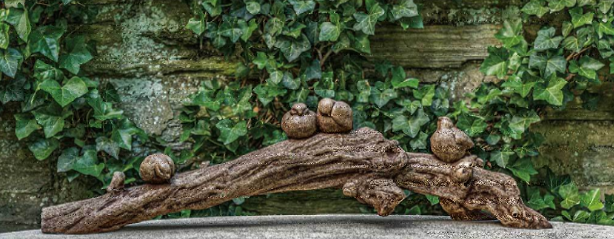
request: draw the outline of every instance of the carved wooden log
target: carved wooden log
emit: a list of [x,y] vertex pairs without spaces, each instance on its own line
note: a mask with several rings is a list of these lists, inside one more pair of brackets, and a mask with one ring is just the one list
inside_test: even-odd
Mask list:
[[67,233],[72,234],[101,232],[117,230],[126,225],[150,219],[156,216],[188,209],[206,209],[237,197],[298,190],[309,190],[334,187],[343,189],[344,194],[355,198],[374,207],[381,216],[389,215],[405,197],[402,188],[417,192],[441,197],[443,206],[454,219],[472,220],[484,215],[480,210],[489,211],[506,226],[525,228],[550,228],[551,226],[543,216],[524,205],[514,180],[506,175],[485,170],[480,167],[482,160],[474,156],[469,156],[451,164],[443,162],[428,154],[405,153],[395,141],[385,139],[381,133],[367,128],[363,128],[348,134],[317,134],[307,139],[297,140],[290,139],[242,156],[232,161],[176,175],[169,184],[149,184],[123,189],[119,188],[96,198],[44,208],[42,214],[42,232],[47,233]]

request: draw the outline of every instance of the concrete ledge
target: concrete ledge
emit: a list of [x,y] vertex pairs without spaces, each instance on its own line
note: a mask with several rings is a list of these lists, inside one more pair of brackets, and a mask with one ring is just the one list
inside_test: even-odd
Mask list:
[[313,215],[309,216],[264,216],[242,217],[217,217],[182,219],[149,221],[132,225],[118,231],[109,233],[85,235],[55,235],[43,234],[38,230],[34,230],[0,234],[0,239],[19,238],[35,239],[40,238],[69,238],[108,239],[112,238],[131,239],[165,238],[221,238],[225,239],[240,238],[278,238],[282,239],[295,238],[387,238],[420,239],[471,239],[482,238],[486,239],[515,238],[531,239],[529,238],[584,239],[598,238],[603,239],[614,238],[614,227],[595,225],[553,222],[553,229],[541,230],[529,230],[506,228],[494,221],[474,222],[467,222],[451,221],[448,217],[426,216],[399,216],[379,217],[375,215]]

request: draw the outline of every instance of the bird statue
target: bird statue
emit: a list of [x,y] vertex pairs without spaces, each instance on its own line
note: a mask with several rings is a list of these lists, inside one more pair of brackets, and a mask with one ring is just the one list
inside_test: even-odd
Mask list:
[[283,130],[289,138],[298,139],[306,138],[314,135],[317,129],[316,122],[316,115],[313,111],[309,110],[307,106],[303,103],[295,103],[292,107],[290,111],[286,112],[282,118],[281,126]]
[[474,147],[474,144],[471,139],[462,131],[456,127],[450,118],[446,117],[439,117],[437,124],[437,129],[430,139],[432,152],[441,160],[450,163],[455,162],[462,158],[466,155],[468,150]]
[[173,160],[169,156],[162,154],[154,154],[147,157],[143,161],[140,166],[140,174],[142,179],[147,183],[155,184],[159,184],[168,183],[175,173],[175,166]]
[[317,121],[320,131],[327,133],[345,133],[351,131],[353,128],[353,119],[352,110],[350,106],[346,103],[341,101],[336,101],[329,98],[325,98],[319,101],[317,112]]
[[125,175],[124,173],[120,171],[115,171],[112,177],[112,180],[106,189],[107,193],[112,193],[121,191],[124,189],[125,179]]

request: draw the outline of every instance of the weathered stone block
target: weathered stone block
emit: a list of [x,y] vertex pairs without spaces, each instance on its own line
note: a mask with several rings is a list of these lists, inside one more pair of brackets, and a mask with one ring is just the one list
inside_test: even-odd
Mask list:
[[488,56],[487,47],[501,44],[493,35],[498,31],[499,26],[487,24],[489,25],[463,26],[449,26],[443,25],[427,26],[423,29],[412,29],[404,30],[400,27],[396,26],[389,26],[378,28],[376,34],[370,38],[372,54],[372,58],[376,60],[387,60],[394,64],[409,68],[459,68],[465,63],[471,61],[482,60]]

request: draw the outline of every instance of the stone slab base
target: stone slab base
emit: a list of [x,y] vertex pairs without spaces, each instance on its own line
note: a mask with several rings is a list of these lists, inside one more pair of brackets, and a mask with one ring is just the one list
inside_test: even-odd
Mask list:
[[241,217],[214,217],[148,221],[129,226],[119,231],[108,233],[84,235],[55,235],[43,234],[38,230],[34,230],[0,234],[0,239],[19,238],[38,239],[66,238],[75,239],[85,238],[92,239],[103,239],[120,238],[124,239],[175,238],[179,239],[196,238],[221,238],[226,239],[243,238],[278,238],[282,239],[299,238],[372,238],[435,239],[478,239],[521,238],[525,239],[540,238],[575,239],[579,238],[588,239],[603,239],[614,238],[614,227],[584,224],[553,222],[553,229],[538,230],[515,229],[503,227],[495,221],[470,222],[452,221],[448,217],[432,216],[397,216],[381,217],[374,215],[317,215],[297,216],[263,216]]

